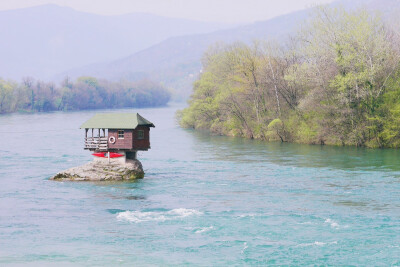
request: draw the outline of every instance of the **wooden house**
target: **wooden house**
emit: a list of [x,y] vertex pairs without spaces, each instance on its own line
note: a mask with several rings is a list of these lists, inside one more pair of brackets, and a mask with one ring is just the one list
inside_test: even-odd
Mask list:
[[150,128],[156,126],[152,123],[137,113],[104,113],[102,114],[97,114],[81,125],[80,129],[85,129],[85,136],[84,149],[93,151],[99,155],[106,154],[110,155],[110,153],[118,153],[123,155],[125,159],[136,159],[137,151],[147,151],[150,147]]

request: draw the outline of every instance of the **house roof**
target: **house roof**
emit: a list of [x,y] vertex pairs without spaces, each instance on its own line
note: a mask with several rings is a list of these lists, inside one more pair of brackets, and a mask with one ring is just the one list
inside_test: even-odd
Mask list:
[[96,129],[134,129],[138,126],[142,126],[155,127],[154,124],[149,121],[137,113],[101,113],[94,116],[80,126],[81,129],[85,128],[87,129],[91,128]]

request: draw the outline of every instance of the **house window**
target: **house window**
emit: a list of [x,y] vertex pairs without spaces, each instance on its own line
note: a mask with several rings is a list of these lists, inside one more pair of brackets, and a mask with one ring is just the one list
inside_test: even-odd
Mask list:
[[137,139],[144,139],[144,131],[142,130],[138,130],[137,134],[138,132]]
[[118,139],[124,139],[124,130],[118,130]]

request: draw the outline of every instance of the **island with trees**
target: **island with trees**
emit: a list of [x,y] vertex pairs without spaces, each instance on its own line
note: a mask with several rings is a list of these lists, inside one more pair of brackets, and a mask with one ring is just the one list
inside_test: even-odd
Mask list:
[[203,68],[201,76],[194,84],[194,91],[187,108],[177,114],[182,127],[206,130],[216,134],[288,142],[315,144],[348,145],[363,147],[400,147],[400,52],[399,29],[386,24],[379,16],[364,9],[347,11],[342,8],[318,7],[297,33],[281,42],[268,42],[256,41],[251,45],[240,43],[212,46],[203,56]]

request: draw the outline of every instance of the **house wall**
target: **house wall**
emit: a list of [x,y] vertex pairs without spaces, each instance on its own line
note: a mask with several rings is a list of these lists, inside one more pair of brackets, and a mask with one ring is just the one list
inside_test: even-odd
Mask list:
[[109,137],[114,136],[116,140],[117,141],[113,144],[108,141],[109,150],[110,149],[121,149],[132,150],[133,146],[132,144],[133,140],[133,130],[120,129],[120,130],[124,130],[124,139],[118,139],[118,130],[113,129],[109,129],[108,132],[108,138],[111,138]]
[[[136,150],[148,150],[150,147],[150,127],[144,126],[138,126],[133,132],[133,148]],[[143,130],[144,132],[144,139],[138,139],[138,130]]]
[[[124,132],[124,139],[118,139],[118,130],[114,129],[109,129],[108,132],[108,139],[112,136],[114,136],[116,140],[117,141],[113,144],[108,141],[108,145],[109,149],[133,150],[148,150],[150,147],[150,127],[144,126],[138,126],[136,129],[132,130],[120,129],[125,131]],[[144,139],[138,139],[138,131],[143,129],[144,133]]]

